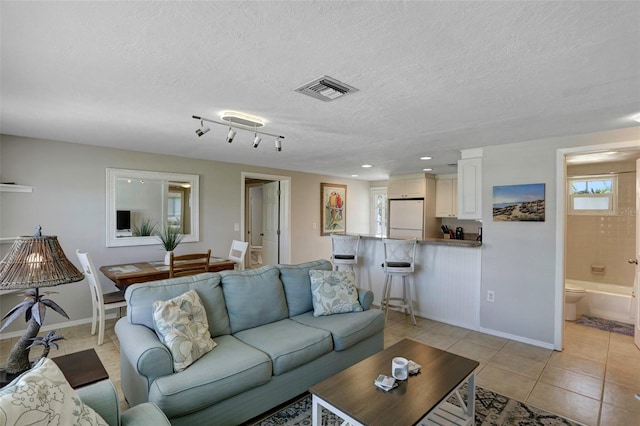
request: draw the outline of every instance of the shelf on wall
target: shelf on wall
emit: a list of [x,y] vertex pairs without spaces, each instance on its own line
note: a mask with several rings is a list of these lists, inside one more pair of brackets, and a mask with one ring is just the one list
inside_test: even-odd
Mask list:
[[0,244],[4,244],[13,243],[16,239],[18,237],[0,237]]
[[33,192],[33,188],[32,186],[28,186],[12,184],[0,184],[0,192]]

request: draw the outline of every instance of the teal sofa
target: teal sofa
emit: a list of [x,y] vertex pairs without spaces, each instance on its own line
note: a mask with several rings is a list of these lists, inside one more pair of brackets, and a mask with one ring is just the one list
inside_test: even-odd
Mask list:
[[125,411],[120,412],[120,403],[118,395],[113,383],[109,380],[104,380],[94,384],[78,388],[76,391],[84,403],[93,409],[111,426],[138,426],[151,425],[158,426],[171,425],[166,416],[154,404],[148,403],[140,404]]
[[[296,265],[279,265],[241,271],[227,271],[183,277],[129,286],[126,292],[127,316],[118,321],[115,328],[120,343],[121,361],[121,386],[126,399],[132,406],[149,401],[155,403],[166,415],[173,425],[238,425],[273,408],[306,391],[312,385],[327,378],[383,349],[384,343],[384,316],[380,310],[370,308],[374,297],[371,291],[358,289],[358,299],[364,311],[314,317],[309,270],[331,270],[332,264],[325,259]],[[171,354],[154,332],[152,305],[154,301],[171,299],[193,289],[197,292],[205,308],[211,335],[217,346],[183,371],[175,373]]]

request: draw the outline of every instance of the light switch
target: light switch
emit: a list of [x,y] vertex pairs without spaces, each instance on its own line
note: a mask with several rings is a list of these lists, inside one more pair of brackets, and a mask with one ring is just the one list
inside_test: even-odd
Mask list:
[[238,231],[240,230],[240,226],[239,223],[235,223],[234,226],[234,231]]

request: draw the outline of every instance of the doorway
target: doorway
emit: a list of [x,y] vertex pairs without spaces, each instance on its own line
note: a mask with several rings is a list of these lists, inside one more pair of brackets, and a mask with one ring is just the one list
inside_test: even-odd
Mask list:
[[[619,211],[619,204],[615,200],[611,212],[599,215],[601,222],[616,218],[620,215],[628,215],[625,219],[636,228],[635,235],[632,235],[630,243],[633,247],[618,256],[625,256],[624,262],[626,265],[629,256],[637,259],[640,248],[640,230],[638,229],[640,201],[639,166],[640,149],[637,141],[588,146],[557,150],[557,164],[556,201],[557,205],[556,230],[556,244],[558,249],[556,255],[556,299],[555,307],[556,317],[554,346],[556,350],[562,350],[564,341],[563,331],[566,313],[564,309],[566,279],[578,273],[587,278],[591,273],[597,282],[602,265],[593,265],[592,259],[597,258],[590,254],[587,264],[577,265],[574,257],[576,244],[573,240],[576,229],[574,220],[576,211],[571,211],[576,205],[569,192],[568,181],[578,174],[586,181],[599,180],[589,175],[614,175],[604,171],[605,165],[623,162],[631,163],[629,174],[625,176],[626,181],[635,176],[626,186],[632,185],[631,200],[626,200],[624,212]],[[628,275],[626,279],[635,291],[631,301],[631,314],[636,332],[636,344],[639,344],[640,330],[640,304],[638,294],[640,283],[640,274],[636,265],[634,274]],[[610,266],[620,266],[621,259],[613,258],[606,261]],[[571,160],[580,159],[588,162],[578,168],[575,163],[568,163]],[[586,223],[585,216],[578,216],[580,225]],[[580,204],[586,200],[578,200]],[[587,232],[580,236],[587,236]],[[589,282],[584,280],[585,286]],[[589,270],[584,271],[588,266]],[[580,244],[585,245],[584,241]]]
[[258,266],[257,261],[262,265],[272,265],[291,262],[290,255],[290,177],[247,172],[242,172],[241,193],[241,234],[246,242],[250,242],[245,261],[247,267]]

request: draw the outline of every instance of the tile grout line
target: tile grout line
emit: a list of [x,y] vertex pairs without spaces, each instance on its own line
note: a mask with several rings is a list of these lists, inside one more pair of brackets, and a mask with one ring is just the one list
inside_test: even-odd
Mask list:
[[607,356],[605,362],[604,372],[601,390],[601,396],[600,400],[598,416],[597,421],[597,425],[601,425],[602,415],[602,411],[604,403],[607,372],[609,365],[609,353],[611,349],[611,333],[609,330],[607,341]]

